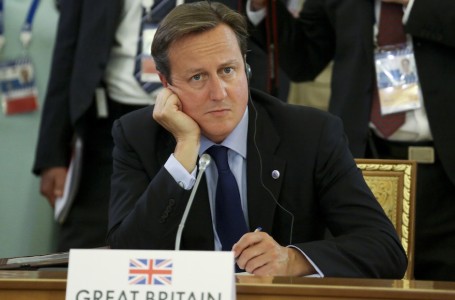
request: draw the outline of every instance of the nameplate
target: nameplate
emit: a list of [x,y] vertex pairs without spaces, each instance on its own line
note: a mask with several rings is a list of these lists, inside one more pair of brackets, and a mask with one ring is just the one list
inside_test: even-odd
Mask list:
[[235,299],[234,262],[233,252],[197,251],[128,250],[92,249],[71,249],[69,256],[69,263],[67,283],[66,299],[87,300],[188,300],[230,300]]

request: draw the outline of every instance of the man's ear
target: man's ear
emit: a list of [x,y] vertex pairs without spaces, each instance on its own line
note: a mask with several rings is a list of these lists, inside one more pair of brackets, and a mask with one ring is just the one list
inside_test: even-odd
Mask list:
[[165,76],[159,72],[158,71],[158,75],[162,84],[165,88],[167,88],[169,84]]

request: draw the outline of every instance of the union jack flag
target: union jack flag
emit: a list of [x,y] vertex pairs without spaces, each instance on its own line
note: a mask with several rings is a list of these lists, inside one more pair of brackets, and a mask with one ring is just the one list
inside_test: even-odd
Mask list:
[[129,275],[128,280],[131,285],[172,285],[172,259],[130,259],[129,268]]

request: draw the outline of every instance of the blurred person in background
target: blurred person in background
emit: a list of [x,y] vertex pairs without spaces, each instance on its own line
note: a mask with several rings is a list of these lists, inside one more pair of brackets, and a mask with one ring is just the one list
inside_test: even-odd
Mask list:
[[[263,29],[264,14],[276,13],[279,31],[278,46],[281,66],[293,81],[312,80],[333,59],[333,66],[329,111],[342,118],[349,141],[350,148],[355,157],[403,159],[410,159],[418,161],[416,206],[415,279],[455,280],[455,158],[455,132],[450,125],[455,116],[455,104],[452,87],[455,77],[455,65],[455,0],[385,0],[381,1],[337,0],[306,0],[298,19],[293,18],[281,1],[272,1],[273,5],[265,0],[249,0],[246,13],[259,30]],[[415,63],[420,87],[415,94],[418,104],[405,111],[398,106],[387,116],[381,114],[375,67],[381,62],[380,55],[392,46],[396,46],[395,59],[399,62],[401,57],[412,57]],[[393,100],[402,101],[404,93]]]

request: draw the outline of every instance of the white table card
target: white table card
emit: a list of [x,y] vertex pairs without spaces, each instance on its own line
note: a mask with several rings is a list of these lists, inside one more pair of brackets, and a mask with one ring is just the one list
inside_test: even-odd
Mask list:
[[66,299],[87,300],[229,300],[235,299],[234,262],[233,252],[197,251],[128,250],[88,249],[71,249],[69,257],[69,264],[67,284]]

